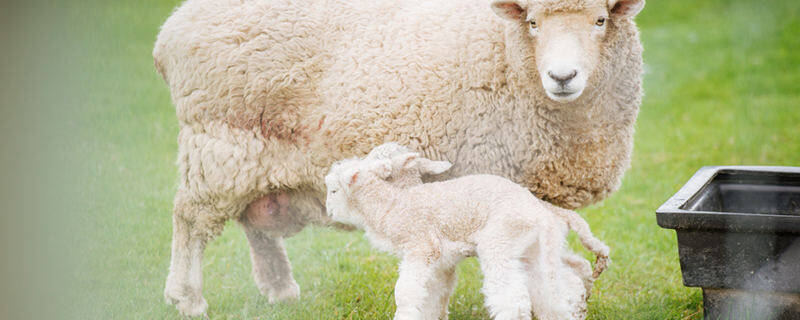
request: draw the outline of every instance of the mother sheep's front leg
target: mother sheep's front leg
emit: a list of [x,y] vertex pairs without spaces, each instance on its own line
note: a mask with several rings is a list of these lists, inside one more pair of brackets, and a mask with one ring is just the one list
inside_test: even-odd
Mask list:
[[222,216],[211,207],[191,201],[186,201],[180,190],[176,196],[173,217],[173,234],[171,260],[165,287],[164,296],[169,304],[174,304],[182,315],[197,316],[204,315],[208,306],[202,295],[202,266],[203,252],[207,243],[222,230],[226,219],[214,219]]

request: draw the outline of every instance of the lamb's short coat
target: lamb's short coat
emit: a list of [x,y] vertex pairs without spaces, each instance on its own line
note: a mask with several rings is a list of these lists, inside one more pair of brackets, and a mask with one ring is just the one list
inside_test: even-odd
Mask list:
[[[580,319],[584,317],[591,283],[605,267],[609,249],[591,234],[583,220],[573,212],[561,212],[537,199],[527,190],[506,179],[490,175],[474,175],[441,182],[400,186],[387,181],[400,170],[403,175],[414,172],[420,161],[427,161],[413,153],[406,153],[389,160],[348,160],[335,164],[326,178],[328,193],[326,207],[334,220],[363,227],[372,244],[383,250],[395,253],[402,258],[395,294],[397,305],[396,319],[438,319],[447,317],[447,303],[455,282],[454,269],[457,262],[467,256],[478,255],[484,275],[484,291],[487,305],[496,319],[528,319],[533,309],[539,319]],[[589,265],[564,248],[566,233],[570,228],[575,229],[586,247],[599,255],[594,275],[586,275],[582,267]]]

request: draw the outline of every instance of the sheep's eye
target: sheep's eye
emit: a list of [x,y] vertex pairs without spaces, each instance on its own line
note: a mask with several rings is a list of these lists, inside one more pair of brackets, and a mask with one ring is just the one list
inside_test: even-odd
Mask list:
[[337,190],[331,190],[330,192],[331,194],[335,194]]
[[606,20],[605,18],[600,18],[596,21],[596,25],[599,26],[603,26]]
[[535,20],[532,20],[528,23],[530,23],[531,28],[536,29],[538,26]]

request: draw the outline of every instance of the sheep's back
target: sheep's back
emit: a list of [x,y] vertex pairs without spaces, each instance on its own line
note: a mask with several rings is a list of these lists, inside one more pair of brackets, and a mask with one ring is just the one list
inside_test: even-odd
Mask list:
[[323,13],[313,4],[299,6],[289,1],[210,1],[197,0],[184,2],[163,25],[153,52],[157,68],[168,83],[179,120],[186,125],[202,126],[211,122],[221,122],[231,127],[247,130],[256,129],[265,135],[285,136],[289,134],[304,106],[313,105],[316,99],[313,87],[322,69],[325,53],[325,35],[320,33]]

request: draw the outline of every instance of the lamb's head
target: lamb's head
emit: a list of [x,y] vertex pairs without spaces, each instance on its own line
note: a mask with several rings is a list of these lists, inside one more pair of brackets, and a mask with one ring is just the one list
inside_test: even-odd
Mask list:
[[393,188],[402,188],[421,183],[421,175],[425,173],[432,174],[442,173],[452,166],[448,161],[434,161],[420,157],[417,153],[409,152],[405,149],[398,148],[392,152],[373,157],[367,157],[363,160],[355,159],[344,160],[334,164],[325,178],[325,182],[327,190],[326,209],[329,216],[335,221],[351,225],[360,228],[364,227],[363,211],[356,200],[355,193],[371,181],[378,180]]
[[392,173],[392,159],[349,159],[336,162],[331,168],[325,178],[325,182],[327,190],[326,201],[326,209],[329,217],[335,221],[363,229],[365,225],[364,220],[364,210],[358,198],[366,196],[363,188],[375,187],[369,183],[380,180],[387,184],[386,180]]
[[[385,179],[396,187],[405,187],[422,184],[422,175],[434,175],[443,173],[453,165],[447,161],[435,161],[425,158],[420,157],[408,148],[393,142],[389,142],[376,147],[363,159],[366,160],[392,160],[391,164],[392,173]],[[413,156],[413,159],[409,158]]]
[[358,178],[361,168],[360,160],[354,159],[349,159],[334,163],[325,178],[325,182],[327,191],[326,200],[326,210],[331,219],[338,222],[354,226],[359,228],[363,228],[363,218],[360,214],[360,211],[354,208],[355,204],[352,197],[353,189]]
[[593,76],[601,64],[605,47],[611,45],[608,40],[611,33],[623,32],[614,25],[633,17],[643,8],[645,0],[493,0],[492,8],[498,16],[515,22],[513,27],[525,31],[520,33],[525,43],[519,46],[525,50],[533,50],[529,54],[535,58],[535,67],[543,88],[549,98],[562,103],[573,101],[580,97],[587,87],[597,86],[602,79]]

